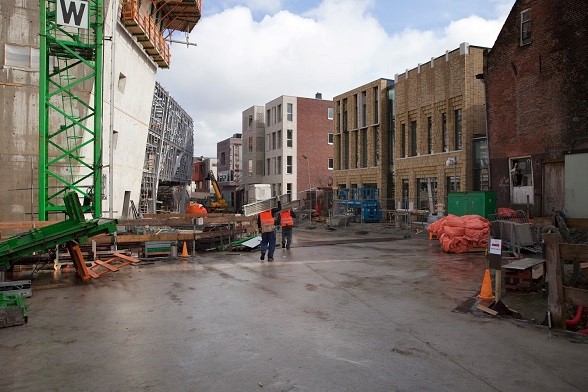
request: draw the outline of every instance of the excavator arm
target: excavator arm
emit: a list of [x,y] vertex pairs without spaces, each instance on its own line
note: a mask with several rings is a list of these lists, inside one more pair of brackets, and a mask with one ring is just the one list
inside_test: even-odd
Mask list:
[[216,200],[212,201],[209,207],[212,211],[222,211],[227,209],[228,205],[223,197],[221,192],[220,187],[214,175],[213,171],[209,171],[205,179],[210,180],[213,188],[214,189],[215,199]]

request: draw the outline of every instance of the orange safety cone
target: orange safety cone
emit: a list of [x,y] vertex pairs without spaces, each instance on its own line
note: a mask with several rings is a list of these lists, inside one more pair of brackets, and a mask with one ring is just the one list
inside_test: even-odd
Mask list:
[[183,246],[182,255],[180,256],[185,257],[189,257],[187,249],[187,245],[185,241],[184,242]]
[[491,279],[489,269],[486,269],[484,275],[482,286],[480,293],[477,297],[482,300],[494,300],[495,298],[493,294],[492,287]]

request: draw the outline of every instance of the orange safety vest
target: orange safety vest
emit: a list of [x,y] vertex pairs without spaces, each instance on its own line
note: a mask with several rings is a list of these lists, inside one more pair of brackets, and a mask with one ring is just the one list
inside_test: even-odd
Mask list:
[[275,226],[275,221],[273,216],[271,210],[267,210],[260,213],[260,220],[262,231],[263,232],[270,232],[274,230]]
[[294,222],[289,210],[285,210],[287,211],[281,211],[280,214],[280,223],[282,227],[289,227],[293,226]]

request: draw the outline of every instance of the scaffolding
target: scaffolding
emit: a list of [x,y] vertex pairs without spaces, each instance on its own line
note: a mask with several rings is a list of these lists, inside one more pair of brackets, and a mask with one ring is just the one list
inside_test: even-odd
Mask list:
[[159,83],[156,83],[154,93],[144,164],[139,209],[141,213],[156,213],[162,209],[178,212],[184,212],[188,202],[188,194],[185,188],[190,184],[193,152],[193,120],[180,106]]

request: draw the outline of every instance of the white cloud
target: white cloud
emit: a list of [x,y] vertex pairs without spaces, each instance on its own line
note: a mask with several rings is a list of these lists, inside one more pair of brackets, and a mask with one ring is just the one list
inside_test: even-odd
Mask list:
[[[216,156],[216,143],[241,131],[241,112],[254,105],[262,105],[282,95],[313,97],[316,92],[321,92],[325,100],[381,77],[392,79],[395,75],[458,47],[461,42],[468,42],[472,45],[492,46],[506,15],[502,14],[495,20],[487,20],[474,16],[454,21],[439,31],[423,31],[408,29],[389,36],[376,19],[369,13],[373,1],[324,0],[318,7],[302,15],[296,15],[284,10],[269,14],[259,21],[254,21],[250,8],[235,7],[202,19],[191,34],[190,41],[197,42],[196,48],[173,44],[171,69],[159,73],[158,80],[193,118],[195,123],[195,155]],[[250,0],[257,8],[279,5],[279,1]]]

